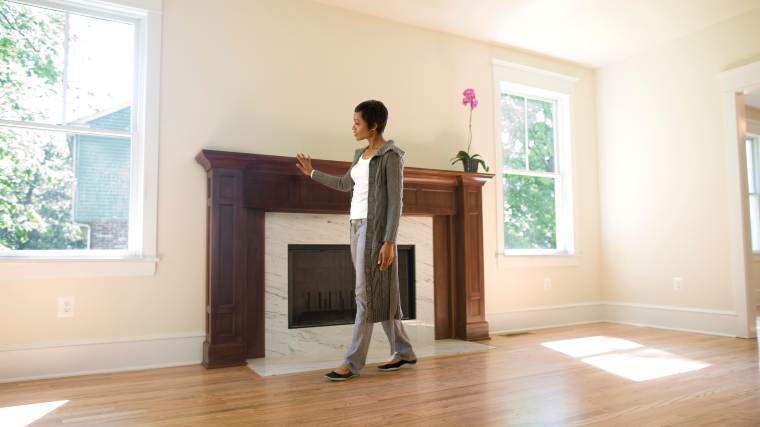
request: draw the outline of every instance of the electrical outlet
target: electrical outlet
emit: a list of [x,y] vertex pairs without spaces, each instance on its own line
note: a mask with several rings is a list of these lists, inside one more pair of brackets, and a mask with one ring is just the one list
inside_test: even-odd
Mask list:
[[673,280],[673,289],[676,291],[681,291],[683,287],[683,279],[680,277],[674,277]]
[[59,297],[58,302],[58,317],[61,318],[74,317],[74,296],[68,296],[66,297]]
[[552,288],[552,284],[551,279],[547,277],[547,278],[544,279],[544,290],[546,291],[550,291]]

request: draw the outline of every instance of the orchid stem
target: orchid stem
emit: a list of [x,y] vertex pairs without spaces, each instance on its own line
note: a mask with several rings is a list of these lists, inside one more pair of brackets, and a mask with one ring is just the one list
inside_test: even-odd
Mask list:
[[469,122],[469,129],[468,148],[467,153],[469,157],[470,150],[470,148],[472,137],[472,126],[471,122],[472,116],[472,107],[470,107]]

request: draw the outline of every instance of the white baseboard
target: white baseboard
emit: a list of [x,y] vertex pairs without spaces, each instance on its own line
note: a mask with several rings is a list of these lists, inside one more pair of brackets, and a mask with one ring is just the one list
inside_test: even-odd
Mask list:
[[556,327],[598,322],[600,318],[600,304],[596,302],[548,306],[544,306],[486,313],[486,319],[489,324],[489,334],[495,334],[510,333]]
[[[200,364],[202,359],[202,344],[205,337],[203,333],[118,338],[98,340],[40,343],[29,345],[0,345],[0,383],[83,375]],[[737,315],[734,311],[714,310],[684,307],[649,305],[605,301],[573,304],[535,307],[487,313],[486,318],[489,323],[489,334],[509,333],[607,321],[616,323],[734,337],[737,324]]]
[[200,364],[202,359],[202,344],[206,334],[200,333],[155,336],[116,338],[108,340],[97,340],[61,342],[27,345],[7,345],[0,347],[0,383],[103,373],[130,371],[166,367]]
[[732,337],[736,336],[737,325],[738,321],[736,311],[718,310],[671,306],[624,303],[607,301],[602,303],[602,320],[609,322],[666,329]]
[[732,311],[671,306],[653,305],[601,301],[585,303],[549,306],[544,306],[487,313],[486,318],[489,323],[489,334],[509,333],[599,322],[607,322],[724,336],[736,337],[737,315]]

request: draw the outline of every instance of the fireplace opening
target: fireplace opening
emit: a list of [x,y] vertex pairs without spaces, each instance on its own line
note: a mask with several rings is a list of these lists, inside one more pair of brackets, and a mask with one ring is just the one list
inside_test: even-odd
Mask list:
[[[288,329],[298,328],[348,324],[354,324],[356,314],[355,293],[355,272],[350,253],[350,245],[340,244],[289,244],[288,249]],[[397,245],[399,269],[399,282],[403,319],[415,319],[415,245]]]

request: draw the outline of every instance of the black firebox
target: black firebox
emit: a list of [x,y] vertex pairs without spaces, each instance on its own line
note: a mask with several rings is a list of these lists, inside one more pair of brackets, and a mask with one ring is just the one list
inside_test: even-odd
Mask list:
[[[355,293],[355,272],[350,253],[350,245],[340,244],[289,244],[288,249],[288,325],[290,329],[308,327],[348,324],[354,324],[356,314]],[[403,319],[415,319],[415,245],[397,245],[399,269],[399,280]]]

